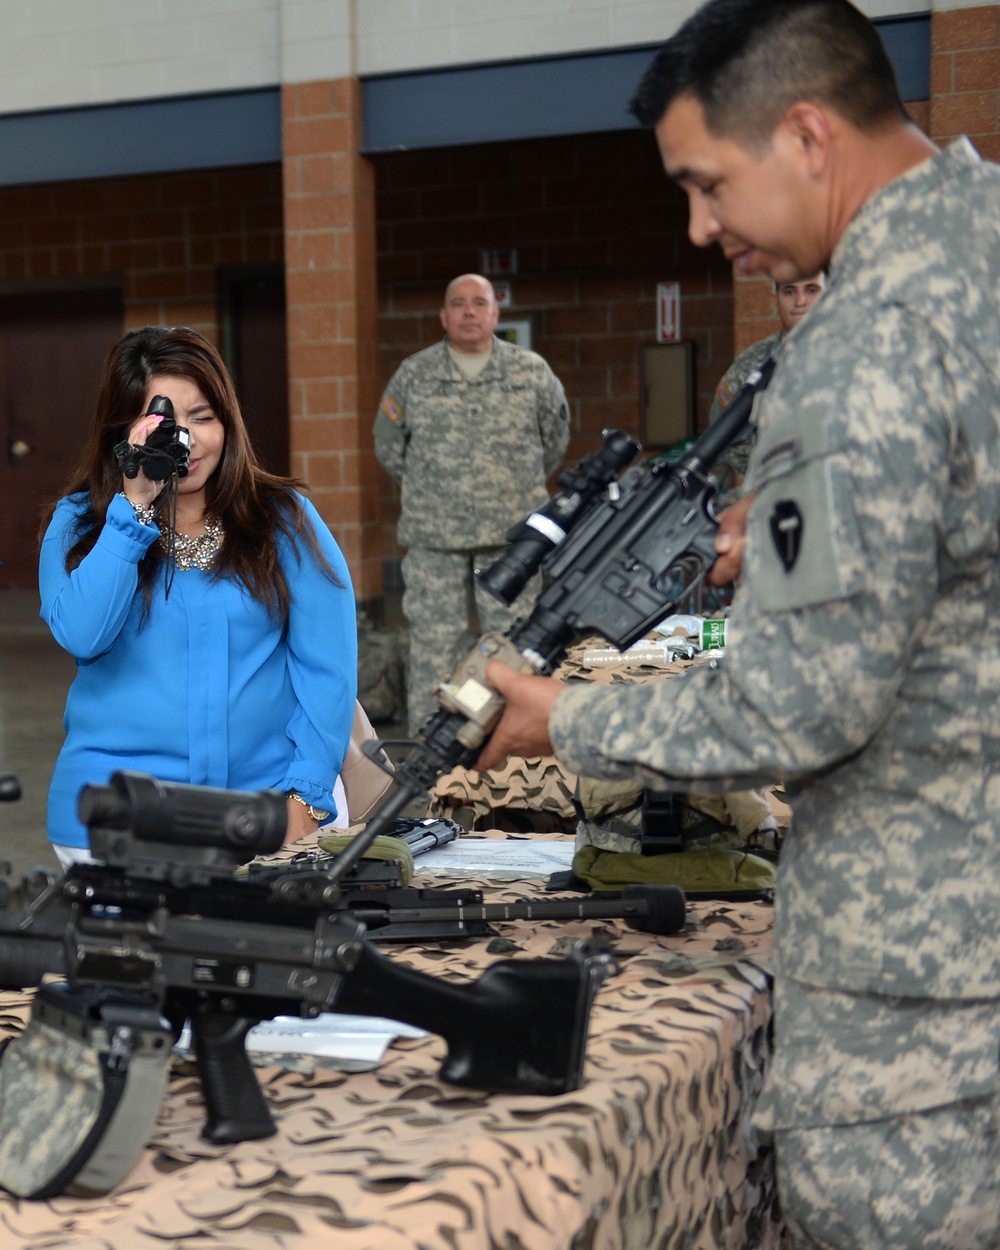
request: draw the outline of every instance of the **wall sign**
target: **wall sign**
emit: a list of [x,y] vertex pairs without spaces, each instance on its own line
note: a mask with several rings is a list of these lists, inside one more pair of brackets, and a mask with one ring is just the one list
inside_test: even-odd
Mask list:
[[681,336],[680,284],[676,282],[666,282],[657,284],[657,341],[662,342],[678,342]]

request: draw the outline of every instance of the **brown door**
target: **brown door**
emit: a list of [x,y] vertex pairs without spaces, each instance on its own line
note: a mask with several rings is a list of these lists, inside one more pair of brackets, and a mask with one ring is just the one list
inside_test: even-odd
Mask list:
[[122,333],[123,307],[120,289],[103,288],[94,290],[52,291],[0,295],[0,560],[0,587],[32,587],[37,585],[37,530],[44,509],[61,494],[90,428],[104,357]]
[[220,270],[220,294],[223,352],[235,383],[242,411],[257,454],[265,468],[274,474],[287,475],[289,471],[289,408],[285,287],[283,266],[236,267]]

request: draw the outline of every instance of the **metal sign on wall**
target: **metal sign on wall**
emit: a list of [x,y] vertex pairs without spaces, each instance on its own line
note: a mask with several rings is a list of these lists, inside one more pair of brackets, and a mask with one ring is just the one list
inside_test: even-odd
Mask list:
[[517,249],[512,247],[483,250],[481,256],[482,271],[485,276],[513,275],[518,273]]
[[680,284],[676,282],[666,282],[657,284],[657,341],[662,342],[676,342],[681,339],[680,294]]

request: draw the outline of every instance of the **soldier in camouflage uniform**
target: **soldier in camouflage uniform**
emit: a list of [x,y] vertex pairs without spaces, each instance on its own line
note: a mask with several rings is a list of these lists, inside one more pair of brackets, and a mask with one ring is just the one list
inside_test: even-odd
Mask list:
[[723,518],[714,580],[729,581],[741,557],[745,578],[732,607],[734,641],[720,664],[675,681],[632,687],[568,687],[491,664],[487,677],[507,697],[507,711],[479,763],[487,767],[506,752],[556,754],[573,771],[678,789],[743,788],[783,779],[794,814],[776,885],[775,1056],[759,1117],[775,1134],[782,1201],[797,1247],[897,1250],[986,1250],[1000,1245],[1000,312],[1000,168],[981,161],[965,139],[940,152],[907,118],[876,31],[847,0],[711,0],[663,47],[633,106],[655,129],[666,169],[688,194],[694,243],[717,243],[747,273],[764,267],[777,280],[829,268],[828,288],[806,321],[779,349],[777,372],[758,405],[759,440],[749,468],[750,498]]
[[568,407],[562,386],[545,361],[538,355],[494,336],[499,313],[492,285],[480,275],[463,275],[449,284],[441,314],[445,339],[403,361],[384,392],[374,427],[376,455],[403,492],[398,541],[409,549],[403,563],[405,612],[410,628],[408,715],[411,734],[437,709],[431,688],[454,668],[470,640],[467,623],[473,596],[481,630],[504,632],[518,615],[525,614],[538,590],[537,577],[510,609],[475,586],[474,573],[493,562],[504,544],[507,531],[547,500],[546,480],[562,460],[569,437]]
[[[821,271],[805,280],[775,284],[775,304],[781,329],[752,344],[739,354],[724,374],[715,391],[709,413],[709,423],[714,422],[735,398],[751,373],[773,354],[783,339],[805,316],[822,293],[826,281],[825,274]],[[731,468],[741,481],[745,478],[750,455],[756,439],[756,427],[751,424],[745,436],[730,446],[723,459],[723,463]],[[717,499],[717,507],[722,508],[735,501],[736,491]]]

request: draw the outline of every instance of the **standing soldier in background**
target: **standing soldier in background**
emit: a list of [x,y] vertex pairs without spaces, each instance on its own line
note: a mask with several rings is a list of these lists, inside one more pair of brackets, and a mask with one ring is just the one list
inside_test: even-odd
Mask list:
[[479,763],[488,768],[506,754],[555,754],[574,772],[672,789],[736,789],[782,780],[795,818],[782,852],[775,894],[775,1050],[758,1122],[775,1131],[780,1195],[796,1247],[835,1250],[997,1250],[1000,1225],[1000,295],[1000,168],[980,159],[965,138],[940,151],[907,116],[875,26],[846,0],[710,0],[660,50],[632,107],[654,129],[666,171],[688,196],[692,242],[718,245],[743,274],[765,271],[778,283],[827,269],[828,287],[804,323],[779,348],[774,378],[758,402],[758,443],[750,462],[749,496],[722,516],[713,581],[731,581],[741,558],[745,578],[732,603],[733,643],[717,666],[645,686],[573,686],[490,663],[486,676],[508,705]]
[[479,631],[505,631],[517,616],[527,613],[538,591],[537,578],[510,609],[475,586],[474,573],[497,558],[510,528],[547,500],[546,481],[562,460],[569,437],[568,409],[563,387],[542,357],[494,336],[500,313],[491,283],[481,275],[465,274],[449,283],[440,315],[446,338],[406,359],[392,377],[382,397],[374,428],[376,456],[403,493],[398,539],[408,550],[402,564],[405,589],[403,606],[410,632],[408,719],[413,734],[437,708],[432,687],[454,668],[469,640],[470,608],[475,601]]
[[[822,270],[806,279],[774,283],[774,301],[781,328],[744,349],[728,368],[717,386],[709,412],[709,423],[714,422],[726,409],[738,393],[751,373],[773,354],[785,336],[805,317],[825,288],[826,278]],[[756,441],[756,424],[751,424],[743,437],[729,447],[723,461],[737,476],[738,487],[746,475],[750,454]],[[724,495],[717,501],[716,508],[720,510],[734,500],[735,495]]]

